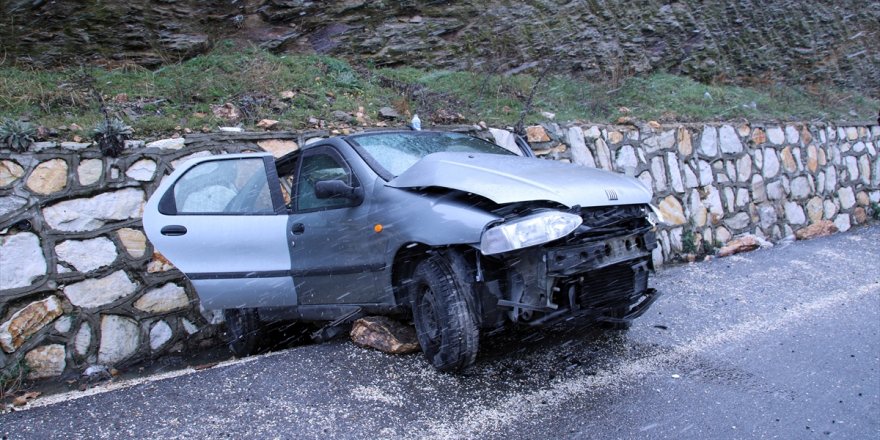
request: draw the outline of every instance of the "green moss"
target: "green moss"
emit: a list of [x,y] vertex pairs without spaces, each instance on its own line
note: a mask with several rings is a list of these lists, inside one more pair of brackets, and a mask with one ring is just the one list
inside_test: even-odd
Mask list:
[[695,254],[697,250],[696,239],[696,235],[692,228],[685,228],[682,233],[681,239],[682,243],[682,249],[683,253],[690,254]]

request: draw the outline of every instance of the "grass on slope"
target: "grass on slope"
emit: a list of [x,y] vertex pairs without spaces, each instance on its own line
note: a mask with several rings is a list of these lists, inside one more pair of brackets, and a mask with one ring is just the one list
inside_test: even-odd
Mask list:
[[[469,122],[485,121],[491,125],[513,125],[519,118],[536,78],[527,74],[508,76],[438,70],[430,72],[408,68],[380,69],[353,66],[343,60],[317,55],[276,55],[255,49],[242,52],[223,45],[211,53],[152,71],[134,65],[110,69],[95,67],[72,67],[56,70],[37,70],[0,64],[0,116],[27,119],[37,125],[56,127],[77,123],[83,136],[102,118],[96,97],[84,84],[92,78],[93,89],[102,95],[111,112],[133,126],[138,137],[157,135],[180,129],[212,129],[229,123],[213,116],[210,106],[231,102],[243,112],[242,126],[251,127],[262,118],[281,120],[282,128],[303,128],[315,126],[311,118],[342,124],[332,113],[339,110],[353,115],[362,106],[370,124],[379,120],[378,109],[390,105],[405,114],[417,111],[427,123],[436,110],[462,114]],[[547,119],[540,112],[554,112],[558,121],[581,120],[612,122],[621,116],[665,122],[742,118],[753,120],[783,119],[788,120],[862,121],[875,119],[880,102],[851,91],[769,85],[755,88],[702,84],[687,78],[666,74],[630,78],[614,85],[561,75],[546,76],[537,89],[526,123]]]

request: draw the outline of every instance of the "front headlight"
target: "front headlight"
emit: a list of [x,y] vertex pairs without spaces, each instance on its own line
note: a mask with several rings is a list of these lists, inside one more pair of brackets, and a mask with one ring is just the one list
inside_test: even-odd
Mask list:
[[582,224],[582,218],[574,214],[556,211],[548,211],[534,214],[511,221],[488,229],[482,234],[481,243],[481,251],[485,256],[514,250],[549,242],[568,235]]

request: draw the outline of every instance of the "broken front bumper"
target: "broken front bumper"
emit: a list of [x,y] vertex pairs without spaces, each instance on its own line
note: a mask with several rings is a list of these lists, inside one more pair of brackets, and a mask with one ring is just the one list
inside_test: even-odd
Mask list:
[[517,254],[508,268],[508,292],[497,301],[497,306],[505,310],[510,320],[531,325],[540,325],[574,317],[588,317],[596,321],[613,322],[626,322],[642,315],[656,300],[661,294],[655,290],[648,288],[648,278],[653,269],[651,262],[651,251],[657,246],[656,235],[653,231],[641,230],[609,237],[599,237],[577,243],[538,249]]

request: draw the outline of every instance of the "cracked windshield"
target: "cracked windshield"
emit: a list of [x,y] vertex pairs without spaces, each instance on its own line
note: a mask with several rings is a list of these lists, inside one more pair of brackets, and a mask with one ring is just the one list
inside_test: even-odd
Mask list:
[[724,1],[378,0],[160,0],[146,1],[0,0],[0,439],[236,438],[529,439],[625,439],[876,438],[880,425],[880,1],[728,0]]

